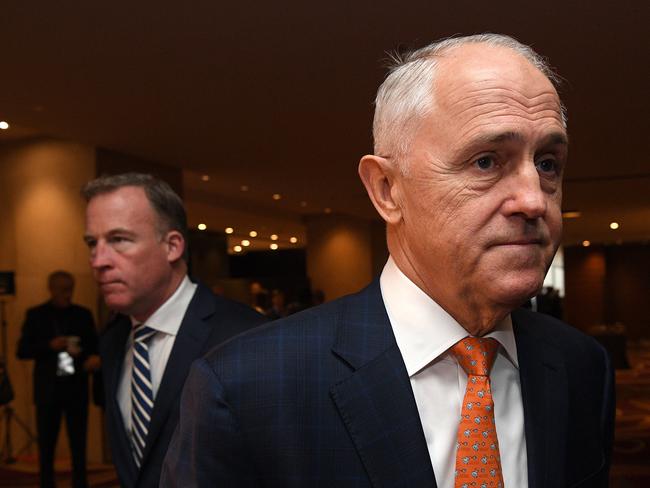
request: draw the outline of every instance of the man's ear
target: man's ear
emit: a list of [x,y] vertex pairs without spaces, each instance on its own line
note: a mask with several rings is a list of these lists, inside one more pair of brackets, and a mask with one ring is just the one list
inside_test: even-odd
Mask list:
[[399,168],[393,163],[384,158],[373,155],[366,155],[361,158],[358,169],[359,175],[374,206],[383,219],[389,224],[397,224],[402,218],[402,211],[399,199],[399,189],[397,185],[399,177]]
[[171,230],[166,234],[167,256],[168,261],[172,263],[182,259],[186,244],[185,240],[183,236],[180,232],[175,230]]

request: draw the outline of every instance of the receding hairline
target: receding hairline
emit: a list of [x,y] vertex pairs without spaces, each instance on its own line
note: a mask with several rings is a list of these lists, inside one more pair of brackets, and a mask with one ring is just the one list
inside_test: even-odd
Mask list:
[[[566,112],[560,96],[561,79],[545,58],[530,47],[507,35],[487,33],[468,36],[446,38],[401,55],[397,54],[390,55],[392,61],[385,79],[379,87],[375,101],[375,113],[373,123],[374,150],[376,155],[388,154],[393,155],[398,163],[408,152],[412,137],[421,121],[435,110],[436,93],[439,89],[436,80],[440,74],[440,65],[446,61],[446,55],[464,47],[486,47],[506,49],[524,60],[548,80],[557,98],[562,124],[566,129]],[[400,163],[402,171],[406,171],[407,167]]]

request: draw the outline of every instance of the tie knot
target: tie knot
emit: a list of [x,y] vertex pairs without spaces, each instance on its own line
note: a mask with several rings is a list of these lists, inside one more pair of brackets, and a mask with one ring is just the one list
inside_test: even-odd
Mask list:
[[477,376],[489,376],[490,371],[495,359],[499,344],[495,339],[489,338],[466,337],[452,346],[451,351],[467,374]]
[[135,329],[134,334],[134,340],[139,343],[147,343],[150,338],[157,333],[157,331],[143,324],[139,324]]

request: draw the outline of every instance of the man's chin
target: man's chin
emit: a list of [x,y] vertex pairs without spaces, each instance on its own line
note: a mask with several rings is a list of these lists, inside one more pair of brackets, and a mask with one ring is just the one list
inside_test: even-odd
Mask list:
[[504,282],[495,283],[496,287],[493,292],[493,299],[497,302],[502,304],[512,309],[518,308],[528,300],[538,294],[543,285],[543,279],[536,277],[521,278],[508,280]]
[[104,296],[104,300],[106,307],[112,311],[129,315],[129,311],[131,307],[131,303],[126,297],[119,295],[109,294]]

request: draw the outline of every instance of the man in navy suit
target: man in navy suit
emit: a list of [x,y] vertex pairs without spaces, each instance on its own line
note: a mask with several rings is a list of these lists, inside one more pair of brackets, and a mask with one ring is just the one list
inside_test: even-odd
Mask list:
[[[194,364],[183,393],[180,424],[171,442],[160,483],[164,487],[209,486],[264,487],[422,487],[501,486],[519,488],[607,486],[614,412],[613,375],[605,351],[592,339],[556,319],[517,308],[539,291],[561,237],[561,179],[567,158],[566,118],[554,84],[556,77],[541,58],[528,47],[507,36],[489,34],[439,41],[399,59],[378,91],[374,122],[374,154],[362,157],[358,172],[378,213],[386,222],[390,257],[379,279],[358,293],[278,321],[229,342]],[[467,430],[459,429],[461,412],[476,405],[462,401],[471,381],[455,351],[461,341],[496,345],[495,360],[488,373],[493,405],[488,405],[495,438],[485,449],[496,449],[502,483],[494,483],[494,470],[476,470],[473,480],[465,486],[457,474],[470,459],[455,454]]]
[[147,175],[132,173],[98,178],[88,183],[82,192],[87,201],[85,240],[90,250],[90,263],[108,308],[118,313],[108,326],[100,341],[100,351],[106,396],[106,419],[114,464],[122,487],[158,487],[162,464],[170,439],[178,422],[180,394],[192,361],[206,353],[210,348],[239,333],[263,322],[264,318],[247,307],[215,296],[204,286],[191,282],[187,276],[186,251],[187,236],[185,211],[181,200],[166,183]]

